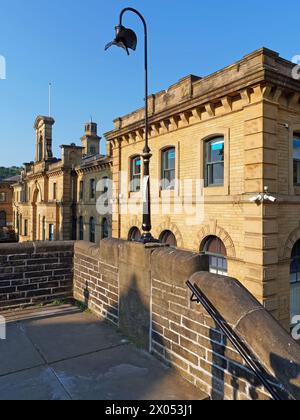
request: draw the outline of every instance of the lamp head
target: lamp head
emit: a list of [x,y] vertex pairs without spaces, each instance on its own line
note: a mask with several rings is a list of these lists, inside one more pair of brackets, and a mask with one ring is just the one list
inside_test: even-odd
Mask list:
[[135,51],[137,46],[137,37],[134,31],[125,27],[121,25],[119,25],[115,28],[116,32],[116,36],[114,40],[105,46],[105,51],[109,49],[111,47],[115,45],[116,46],[124,49],[127,53],[129,56],[129,49],[131,49]]

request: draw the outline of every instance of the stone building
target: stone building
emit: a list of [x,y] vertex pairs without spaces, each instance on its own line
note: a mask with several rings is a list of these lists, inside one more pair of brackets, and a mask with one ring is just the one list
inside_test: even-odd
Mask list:
[[12,204],[13,190],[12,185],[18,177],[14,177],[4,180],[0,180],[0,241],[7,241],[14,238],[13,229],[13,213]]
[[[99,145],[100,139],[97,135],[97,125],[94,123],[87,124],[85,133],[81,140],[84,147],[84,153],[85,157],[80,165],[76,167],[77,181],[77,239],[82,240],[99,243],[101,239],[111,237],[111,215],[108,204],[101,212],[97,204],[102,196],[104,199],[104,204],[109,200],[108,196],[110,189],[111,171],[112,161],[110,157],[101,155]],[[94,148],[88,152],[88,147]]]
[[[300,314],[300,95],[300,81],[292,77],[294,65],[268,49],[260,49],[218,72],[203,78],[192,76],[186,77],[166,90],[149,97],[151,164],[151,187],[153,208],[167,204],[171,200],[170,212],[155,211],[152,218],[153,234],[164,242],[189,250],[207,253],[210,257],[210,268],[212,272],[235,277],[259,299],[269,311],[287,327],[291,324],[291,315]],[[115,120],[114,130],[106,134],[113,158],[114,205],[112,231],[115,238],[134,239],[139,238],[142,222],[141,211],[135,213],[122,211],[130,202],[142,202],[142,154],[144,135],[144,109]],[[203,179],[203,215],[191,223],[184,213],[171,210],[174,203],[182,203],[184,199],[183,181],[192,180],[196,186],[191,196],[193,204],[202,204],[198,193]],[[268,200],[253,202],[253,198],[264,192],[265,186],[276,199],[275,203]],[[119,175],[120,170],[124,172],[123,179]]]
[[[36,152],[35,161],[27,164],[19,182],[14,185],[14,194],[13,207],[15,228],[21,242],[28,241],[40,241],[67,240],[76,239],[79,230],[77,214],[77,202],[79,191],[77,191],[78,175],[81,171],[81,165],[88,167],[90,162],[94,167],[94,160],[100,161],[104,159],[99,153],[99,147],[100,139],[97,135],[97,124],[93,123],[86,124],[81,147],[74,144],[61,146],[61,159],[53,158],[52,147],[52,128],[55,122],[53,118],[39,116],[36,120],[34,127],[36,132]],[[80,176],[84,183],[84,175],[80,175]],[[101,165],[96,168],[101,168]]]

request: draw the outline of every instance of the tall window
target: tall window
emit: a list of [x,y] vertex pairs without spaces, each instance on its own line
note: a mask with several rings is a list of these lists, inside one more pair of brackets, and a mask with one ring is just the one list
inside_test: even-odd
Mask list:
[[42,241],[45,241],[46,239],[46,221],[45,217],[43,217],[42,222]]
[[84,240],[84,221],[82,216],[80,216],[79,219],[79,240],[82,241]]
[[0,202],[2,202],[2,203],[6,202],[6,193],[5,192],[1,192],[0,195]]
[[102,221],[102,239],[107,239],[109,236],[109,226],[108,221],[105,217]]
[[129,232],[128,236],[128,240],[131,241],[136,242],[140,240],[142,235],[141,236],[141,231],[136,227],[132,227]]
[[210,273],[226,276],[228,275],[227,254],[225,246],[223,242],[218,238],[214,236],[209,236],[211,237],[207,238],[201,250],[204,253],[209,256],[209,269]]
[[108,177],[104,177],[102,178],[103,188],[103,193],[106,194],[109,190],[109,179]]
[[27,237],[28,235],[28,220],[24,220],[24,236]]
[[290,298],[291,320],[293,325],[293,317],[300,315],[300,239],[295,245],[292,252],[292,259],[290,271],[291,294]]
[[53,200],[56,200],[57,198],[57,185],[55,182],[53,185]]
[[162,154],[162,189],[165,190],[173,190],[175,187],[175,168],[176,156],[176,152],[175,148],[170,148],[168,149],[163,151]]
[[160,242],[167,245],[175,247],[177,247],[177,241],[175,236],[171,231],[167,230],[163,232],[162,233],[160,236]]
[[0,214],[0,228],[6,227],[6,222],[7,224],[6,220],[7,219],[6,217],[6,213],[5,211],[1,211]]
[[295,136],[294,134],[293,145],[293,150],[294,168],[294,184],[298,186],[300,186],[300,134],[296,134]]
[[83,201],[82,200],[84,199],[84,182],[82,181],[80,181],[79,190],[79,200]]
[[43,139],[41,136],[38,144],[38,161],[42,161],[43,159]]
[[96,153],[96,147],[94,146],[90,146],[90,155],[95,155]]
[[90,197],[91,199],[95,199],[96,197],[96,186],[95,179],[91,179],[90,182]]
[[49,241],[54,241],[54,226],[53,224],[49,224]]
[[136,157],[131,159],[130,178],[130,191],[133,192],[139,192],[141,188],[141,159],[140,157]]
[[92,216],[90,219],[90,242],[95,243],[95,238],[96,224],[95,220]]
[[205,182],[207,187],[212,186],[220,186],[224,185],[224,137],[219,137],[206,142],[206,151],[205,174]]

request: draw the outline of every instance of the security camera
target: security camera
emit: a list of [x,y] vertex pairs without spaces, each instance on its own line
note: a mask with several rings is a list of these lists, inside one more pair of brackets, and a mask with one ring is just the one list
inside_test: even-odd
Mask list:
[[262,196],[260,193],[260,195],[250,198],[250,202],[253,203],[261,202],[262,200]]
[[289,129],[289,124],[287,123],[279,123],[279,125],[287,129]]
[[268,202],[274,203],[278,200],[275,197],[270,195],[269,191],[269,187],[265,186],[264,188],[264,192],[256,196],[257,197],[250,198],[250,202],[252,203],[256,203],[258,204]]
[[269,195],[266,195],[264,199],[266,201],[270,201],[271,203],[275,203],[277,200],[278,199],[274,197]]

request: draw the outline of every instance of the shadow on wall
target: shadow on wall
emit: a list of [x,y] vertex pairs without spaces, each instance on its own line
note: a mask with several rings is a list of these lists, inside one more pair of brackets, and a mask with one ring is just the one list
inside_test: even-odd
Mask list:
[[[289,360],[283,358],[274,353],[270,353],[270,361],[272,368],[275,372],[282,371],[286,372],[288,378],[290,393],[291,391],[292,395],[296,396],[297,400],[300,400],[300,391],[299,387],[294,384],[294,381],[300,377],[300,366],[294,363]],[[300,351],[300,346],[299,348],[299,353]]]
[[[168,251],[160,251],[151,257],[151,251],[146,251],[137,244],[121,243],[119,250],[119,257],[115,256],[111,266],[118,266],[119,286],[119,305],[118,312],[120,329],[136,344],[146,350],[155,350],[155,355],[166,364],[173,367],[185,378],[205,392],[209,392],[212,400],[269,399],[260,382],[243,364],[241,359],[203,308],[190,302],[191,295],[185,284],[192,274],[186,274],[186,268],[193,264],[193,254],[182,252],[174,256],[175,251],[169,251],[169,260],[165,259]],[[268,353],[276,377],[280,378],[284,377],[286,386],[288,380],[293,387],[293,379],[299,376],[299,364],[292,371],[290,361]],[[98,305],[107,298],[94,282],[86,281],[83,296],[84,303],[93,310],[95,295],[97,295]],[[220,294],[219,305],[230,311],[228,300],[224,302],[224,291],[230,295],[228,280],[214,278],[214,289],[211,293]],[[206,277],[208,290],[212,290],[211,278],[205,273],[199,273]],[[104,251],[105,256],[110,254],[112,245],[108,241]],[[279,342],[285,343],[286,335],[278,339]],[[294,391],[299,393],[299,387],[289,389]],[[237,285],[240,294],[244,289]],[[233,303],[237,296],[231,297]],[[159,257],[161,264],[156,264]],[[178,261],[173,264],[173,257]],[[170,282],[177,277],[175,283]],[[257,301],[253,303],[261,307]],[[240,319],[239,314],[234,314]],[[272,326],[273,320],[269,320]],[[164,270],[162,274],[162,263]]]

